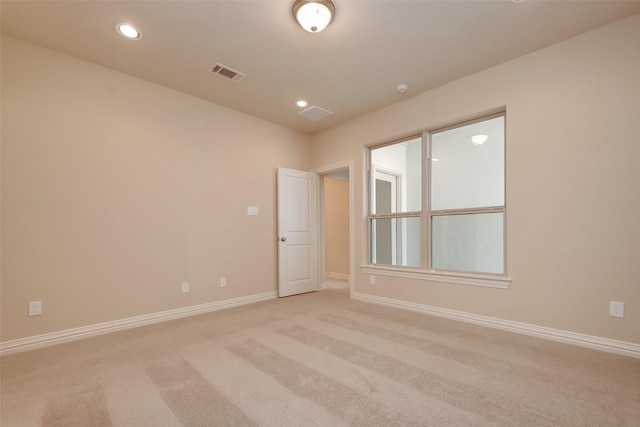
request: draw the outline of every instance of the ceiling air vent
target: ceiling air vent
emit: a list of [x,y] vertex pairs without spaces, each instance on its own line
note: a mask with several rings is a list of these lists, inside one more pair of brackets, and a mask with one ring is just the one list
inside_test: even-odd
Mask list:
[[333,113],[321,107],[315,105],[297,114],[298,115],[312,121],[316,122],[324,119],[332,115]]
[[245,78],[246,74],[240,72],[228,67],[218,63],[217,63],[209,70],[213,73],[230,80],[234,82],[238,82]]

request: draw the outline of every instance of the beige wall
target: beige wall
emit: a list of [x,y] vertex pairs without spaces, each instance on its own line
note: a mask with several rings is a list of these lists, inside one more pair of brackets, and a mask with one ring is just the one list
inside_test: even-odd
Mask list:
[[[4,36],[2,38],[2,314],[1,341],[5,341],[166,310],[276,290],[275,171],[278,166],[300,169],[310,168],[309,136],[70,57]],[[43,316],[27,318],[28,301],[43,300]],[[260,216],[247,216],[247,206],[258,206]],[[190,282],[191,293],[181,294],[180,283]],[[227,276],[228,286],[223,289],[217,285],[220,276]]]
[[[149,313],[276,290],[275,213],[275,167],[306,169],[353,161],[356,264],[366,264],[366,228],[364,200],[364,147],[503,106],[507,108],[507,270],[513,281],[508,291],[380,276],[372,287],[361,272],[356,270],[356,291],[397,299],[620,340],[640,343],[640,225],[639,157],[640,113],[640,14],[425,93],[341,125],[310,137],[107,69],[3,36],[2,43],[2,225],[1,342]],[[608,317],[609,300],[625,301],[625,319]],[[27,302],[43,300],[43,316],[27,318]],[[247,205],[260,207],[259,217],[246,216]],[[179,293],[183,280],[191,283],[190,294]],[[218,288],[218,277],[227,276],[228,288]]]
[[350,270],[349,265],[350,260],[349,247],[349,182],[330,178],[324,176],[324,228],[325,250],[325,273],[336,273],[342,275],[349,275]]
[[[314,136],[312,148],[313,167],[352,160],[356,219],[356,263],[366,264],[366,228],[364,200],[364,146],[390,140],[441,124],[505,106],[507,110],[507,268],[513,284],[506,290],[378,276],[376,285],[370,285],[360,270],[356,272],[356,291],[369,294],[640,344],[640,191],[638,187],[640,180],[640,119],[640,14],[632,17],[400,102]],[[609,300],[625,301],[625,319],[612,318],[608,316]]]

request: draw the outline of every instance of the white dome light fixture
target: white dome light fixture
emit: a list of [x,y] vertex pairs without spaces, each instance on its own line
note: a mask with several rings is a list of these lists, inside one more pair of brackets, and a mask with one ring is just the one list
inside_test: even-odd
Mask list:
[[138,29],[133,26],[129,24],[120,23],[115,26],[117,32],[122,36],[128,39],[133,40],[138,40],[142,38],[142,33]]
[[485,143],[488,139],[488,135],[480,134],[479,135],[475,135],[471,137],[471,141],[473,145],[481,145]]
[[292,12],[294,17],[301,27],[307,31],[313,33],[319,32],[326,28],[332,20],[335,13],[335,6],[331,0],[295,0],[292,6]]

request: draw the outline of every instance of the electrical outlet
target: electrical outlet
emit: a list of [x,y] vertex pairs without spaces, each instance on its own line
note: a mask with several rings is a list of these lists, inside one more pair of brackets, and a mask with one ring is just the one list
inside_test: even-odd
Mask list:
[[29,302],[29,316],[38,316],[42,314],[42,301],[31,301],[33,302]]
[[219,281],[219,286],[222,288],[227,286],[227,281],[226,277],[221,277]]
[[623,318],[624,316],[624,303],[622,302],[610,301],[610,316],[613,317]]
[[376,281],[376,276],[374,275],[370,275],[369,278],[369,282],[371,285],[375,285]]
[[186,283],[182,283],[182,293],[188,293],[189,291],[189,283],[185,282]]

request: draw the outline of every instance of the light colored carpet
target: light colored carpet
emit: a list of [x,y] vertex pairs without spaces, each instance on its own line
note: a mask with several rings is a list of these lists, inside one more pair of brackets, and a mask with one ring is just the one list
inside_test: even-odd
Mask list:
[[1,358],[1,426],[313,426],[640,426],[640,360],[590,350],[419,314],[349,300],[338,286],[324,291],[275,300],[121,332]]

